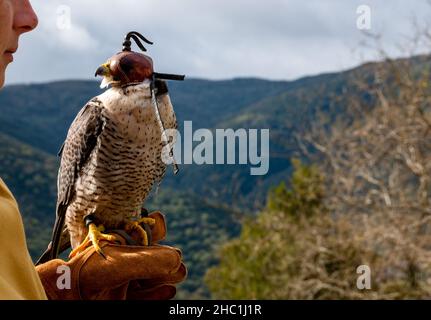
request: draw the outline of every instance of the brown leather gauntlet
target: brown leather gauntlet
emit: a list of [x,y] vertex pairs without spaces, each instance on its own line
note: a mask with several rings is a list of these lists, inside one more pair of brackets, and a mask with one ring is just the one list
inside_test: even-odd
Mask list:
[[[150,246],[138,246],[126,245],[126,239],[116,234],[119,244],[114,244],[106,242],[101,243],[106,259],[97,253],[92,246],[77,256],[66,262],[60,259],[52,260],[36,267],[47,295],[49,299],[87,300],[102,300],[111,299],[115,300],[134,299],[172,299],[176,293],[176,284],[184,280],[187,272],[179,249],[167,246],[158,245],[157,242],[165,238],[166,228],[164,217],[161,213],[157,212],[148,215],[157,221],[152,228],[152,242]],[[66,282],[69,275],[71,282]]]

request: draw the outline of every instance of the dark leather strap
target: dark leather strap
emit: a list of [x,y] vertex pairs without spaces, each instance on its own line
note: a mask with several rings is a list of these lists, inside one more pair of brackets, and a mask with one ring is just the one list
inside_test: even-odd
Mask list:
[[111,233],[116,234],[120,236],[126,240],[127,245],[131,245],[135,246],[139,245],[138,242],[133,239],[123,230],[117,229],[119,230],[110,230],[106,233],[113,234]]
[[[136,241],[125,231],[120,229],[115,229],[117,230],[108,230],[104,232],[110,234],[111,233],[116,234],[120,236],[125,239],[127,245],[139,246],[140,244]],[[140,224],[147,234],[149,246],[152,242],[152,233],[151,229],[149,225],[142,223],[144,224]]]

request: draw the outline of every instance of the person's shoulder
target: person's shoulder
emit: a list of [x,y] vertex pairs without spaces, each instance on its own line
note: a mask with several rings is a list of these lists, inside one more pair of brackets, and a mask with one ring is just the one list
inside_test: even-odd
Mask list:
[[10,190],[7,186],[6,184],[0,176],[0,198],[4,198],[8,200],[13,201],[15,204],[16,202],[15,198]]

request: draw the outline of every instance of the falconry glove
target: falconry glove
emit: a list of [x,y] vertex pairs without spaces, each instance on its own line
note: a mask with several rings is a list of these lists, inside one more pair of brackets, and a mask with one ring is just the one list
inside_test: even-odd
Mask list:
[[130,245],[129,235],[133,240],[137,235],[132,233],[122,236],[116,232],[109,232],[119,240],[115,244],[102,240],[101,245],[106,257],[99,255],[92,245],[69,261],[58,259],[51,260],[36,267],[49,300],[113,300],[136,299],[172,299],[176,293],[175,285],[185,279],[187,271],[182,259],[181,251],[176,248],[157,244],[157,242],[164,239],[166,234],[166,228],[164,216],[159,212],[154,212],[148,216],[156,221],[151,227],[151,237],[149,246]]

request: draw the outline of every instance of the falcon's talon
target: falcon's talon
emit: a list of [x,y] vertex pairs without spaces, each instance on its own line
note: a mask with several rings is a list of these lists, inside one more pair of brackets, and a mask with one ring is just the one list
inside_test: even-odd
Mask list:
[[94,223],[89,223],[89,230],[87,235],[83,242],[70,253],[69,258],[72,258],[85,250],[89,245],[93,245],[95,251],[99,254],[104,258],[107,259],[106,255],[103,252],[99,244],[100,241],[103,240],[110,242],[115,242],[117,241],[116,237],[112,235],[104,234],[101,232],[105,231],[105,227],[101,224],[98,228]]
[[69,259],[73,258],[74,257],[85,250],[90,244],[90,240],[88,235],[88,233],[86,237],[80,245],[71,251],[69,255]]
[[142,238],[142,245],[147,246],[149,245],[148,237],[147,233],[144,228],[140,225],[142,223],[147,224],[151,226],[155,224],[155,219],[147,217],[143,217],[136,221],[130,221],[126,226],[126,231],[135,231],[135,230],[139,233]]
[[137,222],[138,224],[142,223],[147,224],[151,226],[155,225],[156,221],[154,218],[144,217],[142,218],[140,218]]

